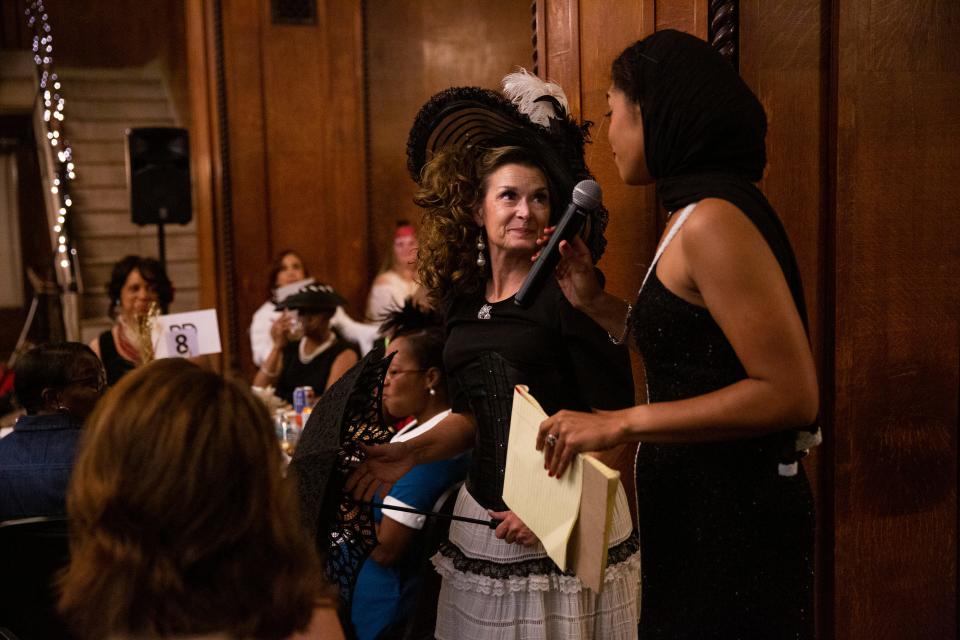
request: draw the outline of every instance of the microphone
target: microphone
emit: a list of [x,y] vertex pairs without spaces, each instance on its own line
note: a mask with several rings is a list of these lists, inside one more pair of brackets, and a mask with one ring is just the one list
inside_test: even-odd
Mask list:
[[514,299],[515,305],[524,306],[530,296],[538,290],[545,275],[553,271],[560,258],[558,246],[562,240],[569,240],[581,230],[588,214],[597,209],[602,203],[602,190],[596,181],[588,179],[581,181],[574,187],[571,202],[562,216],[548,242],[543,248]]

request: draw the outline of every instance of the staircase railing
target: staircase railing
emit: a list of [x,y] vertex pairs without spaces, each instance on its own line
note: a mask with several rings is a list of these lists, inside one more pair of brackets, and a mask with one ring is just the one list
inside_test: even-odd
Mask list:
[[65,103],[62,91],[62,84],[54,69],[53,54],[53,34],[43,0],[32,0],[25,12],[27,23],[33,34],[33,51],[37,77],[37,91],[34,112],[34,129],[39,150],[41,177],[45,186],[45,199],[48,227],[54,252],[54,269],[59,287],[66,340],[80,340],[80,295],[83,291],[79,265],[79,255],[73,239],[71,208],[73,204],[70,186],[76,175],[72,148],[64,135]]

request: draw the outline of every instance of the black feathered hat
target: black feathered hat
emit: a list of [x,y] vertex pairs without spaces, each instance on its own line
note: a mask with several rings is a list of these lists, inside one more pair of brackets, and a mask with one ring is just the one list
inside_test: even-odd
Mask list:
[[[585,163],[584,146],[589,140],[588,130],[591,123],[578,124],[569,116],[567,99],[559,85],[545,81],[522,69],[503,78],[503,93],[477,87],[452,87],[436,94],[419,110],[409,135],[407,145],[407,165],[412,176],[419,184],[423,168],[434,154],[445,148],[475,148],[480,150],[503,146],[519,146],[529,150],[540,160],[564,207],[569,204],[574,186],[580,181],[594,178]],[[601,257],[606,245],[604,234],[608,219],[608,212],[601,205],[592,215],[582,234],[595,262]],[[551,213],[558,218],[562,210]]]
[[286,309],[316,311],[332,311],[346,303],[345,299],[341,296],[329,285],[321,283],[311,283],[301,288],[295,293],[286,297],[276,305],[276,309]]
[[420,306],[410,298],[406,298],[402,307],[393,309],[386,317],[379,328],[380,334],[386,336],[395,336],[422,331],[429,328],[442,326],[442,317],[434,310]]

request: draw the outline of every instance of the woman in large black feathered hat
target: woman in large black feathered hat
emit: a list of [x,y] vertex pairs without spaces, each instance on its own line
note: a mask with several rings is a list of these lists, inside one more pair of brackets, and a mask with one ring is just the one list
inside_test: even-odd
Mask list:
[[[413,463],[439,459],[473,447],[466,485],[459,494],[454,513],[479,519],[493,517],[502,521],[495,530],[455,521],[433,564],[444,580],[439,599],[436,633],[437,638],[635,638],[638,613],[639,547],[622,486],[617,498],[604,591],[598,595],[552,563],[539,540],[508,508],[501,498],[514,385],[525,383],[547,411],[623,408],[634,402],[628,353],[610,342],[606,333],[568,303],[553,277],[548,279],[523,308],[513,299],[529,271],[543,229],[556,223],[570,201],[574,185],[590,176],[582,158],[586,131],[567,116],[565,96],[557,85],[544,83],[531,74],[517,73],[505,78],[504,94],[476,88],[452,88],[433,97],[418,113],[408,143],[409,168],[420,186],[416,201],[424,210],[420,228],[419,275],[431,298],[444,312],[446,337],[444,363],[451,381],[453,414],[428,434],[403,443],[374,448],[354,481],[362,490],[396,478]],[[606,213],[601,207],[584,226],[583,237],[592,264],[603,253]]]

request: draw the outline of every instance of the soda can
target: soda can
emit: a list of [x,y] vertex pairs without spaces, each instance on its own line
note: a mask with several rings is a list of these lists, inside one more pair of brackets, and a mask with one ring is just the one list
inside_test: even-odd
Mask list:
[[313,388],[310,386],[301,386],[295,388],[293,392],[293,405],[294,411],[298,414],[302,413],[307,406],[310,406],[313,395]]

